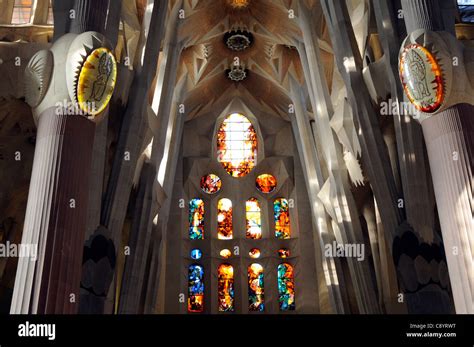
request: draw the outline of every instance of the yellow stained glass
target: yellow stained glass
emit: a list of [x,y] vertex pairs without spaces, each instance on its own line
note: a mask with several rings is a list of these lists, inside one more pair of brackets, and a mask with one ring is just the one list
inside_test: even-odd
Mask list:
[[220,251],[220,256],[224,258],[225,259],[227,259],[231,257],[232,255],[231,251],[228,249],[224,249]]
[[246,203],[246,237],[250,239],[262,239],[261,218],[261,211],[259,201],[255,198],[250,198]]
[[223,312],[234,311],[234,290],[233,286],[234,282],[234,274],[233,267],[229,264],[221,264],[218,269],[218,297],[219,311]]
[[217,139],[218,160],[228,173],[234,177],[242,177],[246,175],[255,167],[257,160],[257,137],[256,132],[252,124],[244,115],[237,113],[233,113],[226,118],[218,130]]
[[96,115],[103,111],[107,106],[112,96],[115,87],[117,72],[117,64],[112,52],[106,48],[102,47],[92,51],[84,63],[80,72],[77,88],[77,95],[79,106],[82,111],[92,116]]
[[217,217],[218,227],[218,239],[224,239],[222,240],[233,239],[232,211],[232,201],[226,198],[218,200],[218,213]]

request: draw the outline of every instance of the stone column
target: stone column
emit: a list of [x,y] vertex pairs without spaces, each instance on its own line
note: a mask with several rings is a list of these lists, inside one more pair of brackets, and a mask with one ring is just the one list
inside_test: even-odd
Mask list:
[[[474,245],[474,220],[473,215],[474,205],[473,194],[474,106],[465,104],[459,104],[424,120],[421,123],[427,148],[440,220],[454,300],[457,313],[474,313],[474,263],[473,259]],[[403,0],[402,4],[405,15],[407,29],[408,33],[418,29],[454,32],[453,20],[443,17],[444,9],[441,7],[447,5],[434,0]]]
[[[75,313],[77,309],[81,268],[83,241],[87,211],[89,174],[95,124],[83,116],[56,114],[56,108],[50,108],[43,112],[39,118],[36,147],[29,193],[22,244],[38,245],[36,263],[29,258],[19,258],[11,309],[11,313]],[[76,302],[71,302],[71,294],[75,295]]]

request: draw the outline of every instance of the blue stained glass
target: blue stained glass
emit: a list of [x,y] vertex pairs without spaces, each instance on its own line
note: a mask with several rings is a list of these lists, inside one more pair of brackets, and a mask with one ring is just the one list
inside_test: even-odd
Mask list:
[[204,281],[203,283],[204,271],[201,265],[194,264],[189,266],[188,273],[188,312],[203,312],[204,306],[203,307],[204,291]]
[[264,278],[263,267],[259,264],[255,263],[248,266],[248,278],[249,300],[249,311],[255,311],[264,312]]
[[204,239],[204,200],[197,198],[190,200],[189,205],[189,235],[191,240]]
[[202,255],[202,254],[201,250],[196,248],[197,249],[192,249],[190,254],[192,259],[197,260],[201,259]]
[[294,273],[293,268],[289,263],[278,264],[277,274],[278,272],[278,282],[279,302],[279,306],[281,311],[286,311],[295,310],[295,303],[294,280]]

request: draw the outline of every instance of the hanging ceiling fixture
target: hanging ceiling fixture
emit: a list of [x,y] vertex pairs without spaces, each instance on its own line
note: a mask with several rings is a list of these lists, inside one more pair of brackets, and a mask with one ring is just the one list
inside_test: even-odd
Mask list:
[[227,77],[231,80],[235,82],[239,82],[244,80],[247,76],[247,72],[248,72],[243,66],[239,65],[233,65],[231,68],[226,70]]
[[227,0],[227,3],[232,7],[236,9],[242,9],[248,7],[250,0]]
[[244,51],[252,45],[253,41],[253,35],[248,30],[237,28],[239,29],[234,29],[228,32],[224,36],[224,40],[227,47],[233,51]]

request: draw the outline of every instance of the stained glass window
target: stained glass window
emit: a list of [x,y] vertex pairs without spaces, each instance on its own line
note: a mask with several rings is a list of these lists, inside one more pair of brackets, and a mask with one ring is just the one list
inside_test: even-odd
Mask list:
[[218,221],[218,239],[232,239],[233,235],[232,216],[232,201],[226,198],[218,200],[218,213],[217,217]]
[[54,17],[52,8],[52,4],[50,0],[49,4],[48,13],[47,24],[51,25],[54,24]]
[[221,188],[222,184],[221,180],[217,175],[213,174],[209,174],[201,177],[200,186],[202,190],[206,193],[210,194],[214,194],[218,192]]
[[204,271],[201,265],[194,264],[189,266],[188,273],[188,312],[203,312],[204,306],[204,281],[203,283]]
[[250,248],[249,255],[251,258],[255,258],[255,259],[260,257],[261,253],[259,249],[257,248],[252,248],[251,250]]
[[248,266],[248,275],[249,297],[249,311],[264,311],[264,268],[259,264],[255,263]]
[[259,201],[255,198],[251,198],[246,201],[246,237],[250,239],[262,239],[261,218],[261,211]]
[[233,286],[234,284],[234,280],[233,267],[229,264],[221,264],[218,269],[218,296],[219,312],[230,312],[234,311],[234,290]]
[[222,249],[220,252],[220,256],[224,258],[225,259],[227,259],[231,257],[232,255],[231,251],[228,249]]
[[288,200],[284,198],[279,198],[274,201],[274,212],[275,230],[275,234],[276,238],[282,239],[286,239],[290,238],[290,221]]
[[15,0],[12,19],[12,24],[25,24],[29,23],[31,19],[32,9],[32,0]]
[[204,200],[197,198],[190,200],[189,205],[189,235],[191,240],[204,239]]
[[218,160],[229,174],[234,177],[242,177],[248,174],[256,165],[257,147],[257,134],[252,124],[244,115],[237,113],[233,113],[226,118],[218,130],[217,137]]
[[279,306],[281,311],[287,311],[295,309],[295,303],[294,280],[294,273],[293,268],[289,263],[279,264],[277,269],[278,275],[278,282],[279,302]]
[[278,254],[280,258],[288,258],[290,255],[290,250],[286,248],[282,248],[278,250]]
[[190,255],[192,259],[197,260],[201,259],[202,255],[202,254],[201,250],[196,248],[197,249],[192,249],[190,253]]
[[274,191],[277,185],[277,181],[275,177],[273,175],[267,174],[261,174],[263,175],[259,175],[256,179],[256,185],[257,189],[263,193],[270,193]]

